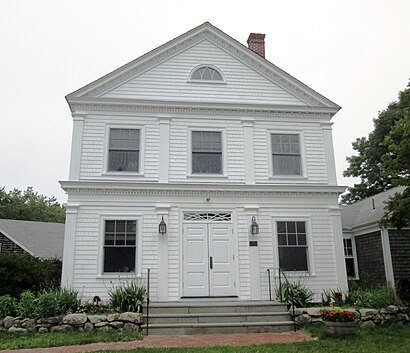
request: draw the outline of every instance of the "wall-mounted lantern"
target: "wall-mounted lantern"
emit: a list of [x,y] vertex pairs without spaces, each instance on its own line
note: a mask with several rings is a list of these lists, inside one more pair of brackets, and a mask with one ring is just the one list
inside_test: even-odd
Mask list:
[[167,226],[164,220],[163,215],[161,221],[159,224],[159,234],[164,235],[167,233]]
[[252,219],[251,227],[250,230],[252,235],[256,235],[259,234],[259,226],[256,221],[255,216],[253,216]]

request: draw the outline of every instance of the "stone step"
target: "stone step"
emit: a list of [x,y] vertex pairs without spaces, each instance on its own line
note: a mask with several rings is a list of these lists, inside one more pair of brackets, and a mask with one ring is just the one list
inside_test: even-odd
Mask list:
[[[161,323],[165,324],[170,323],[228,323],[251,322],[264,322],[287,321],[290,317],[288,312],[249,312],[251,313],[242,312],[240,313],[201,313],[179,314],[149,314],[149,323],[153,324],[157,323]],[[144,314],[143,320],[146,322],[146,317]]]
[[[255,302],[250,301],[244,302],[224,302],[226,301],[218,302],[207,301],[199,302],[191,302],[184,301],[180,302],[156,302],[150,303],[149,312],[151,314],[180,314],[203,313],[237,313],[244,312],[242,313],[259,312],[284,312],[288,310],[286,304],[277,303],[268,301],[266,302],[259,301]],[[144,307],[144,313],[146,313],[146,307]]]
[[[279,322],[258,322],[236,323],[193,323],[157,324],[149,324],[149,335],[180,335],[203,334],[228,333],[249,333],[272,332],[285,332],[293,330],[293,321],[281,321]],[[146,325],[142,325],[143,333],[146,333]]]

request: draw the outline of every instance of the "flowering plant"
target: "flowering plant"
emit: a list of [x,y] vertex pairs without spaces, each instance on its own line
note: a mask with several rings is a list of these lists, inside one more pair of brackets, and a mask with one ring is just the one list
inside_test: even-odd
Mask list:
[[323,310],[321,315],[324,321],[337,322],[354,322],[355,318],[353,313],[349,311],[346,311],[340,308],[335,308],[331,310],[324,309],[326,310]]

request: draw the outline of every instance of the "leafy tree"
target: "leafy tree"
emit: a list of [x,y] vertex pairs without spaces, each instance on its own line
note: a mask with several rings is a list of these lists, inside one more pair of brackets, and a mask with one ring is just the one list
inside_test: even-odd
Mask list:
[[366,137],[358,138],[353,144],[353,149],[357,151],[358,155],[346,158],[350,164],[343,174],[347,177],[361,177],[360,183],[348,188],[348,193],[342,197],[342,202],[349,204],[371,196],[396,186],[406,186],[404,192],[395,194],[387,203],[385,215],[382,220],[382,224],[391,224],[399,229],[410,223],[410,95],[410,82],[406,89],[399,93],[399,101],[389,104],[386,110],[380,112],[378,118],[374,120],[375,129]]
[[51,222],[64,223],[65,219],[65,209],[58,203],[54,197],[50,198],[34,192],[32,187],[28,187],[27,190],[23,191],[16,189],[6,192],[4,187],[0,189],[0,219],[9,219]]

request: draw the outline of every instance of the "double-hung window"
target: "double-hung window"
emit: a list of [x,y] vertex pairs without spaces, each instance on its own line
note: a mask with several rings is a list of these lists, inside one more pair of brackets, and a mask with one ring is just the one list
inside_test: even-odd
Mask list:
[[301,175],[301,162],[300,143],[298,134],[292,134],[272,133],[271,136],[272,164],[273,175]]
[[192,131],[192,174],[223,174],[222,159],[222,133],[213,131]]
[[109,146],[108,171],[139,172],[140,146],[140,129],[111,128],[109,136]]
[[278,248],[279,258],[279,267],[286,271],[308,271],[308,252],[306,228],[306,222],[302,221],[278,221],[277,224]]
[[103,273],[122,272],[135,272],[136,254],[137,224],[137,220],[105,220],[104,241],[104,252]]
[[355,268],[355,263],[353,249],[353,244],[352,239],[348,238],[344,239],[343,238],[344,252],[345,258],[346,272],[348,277],[356,277]]

